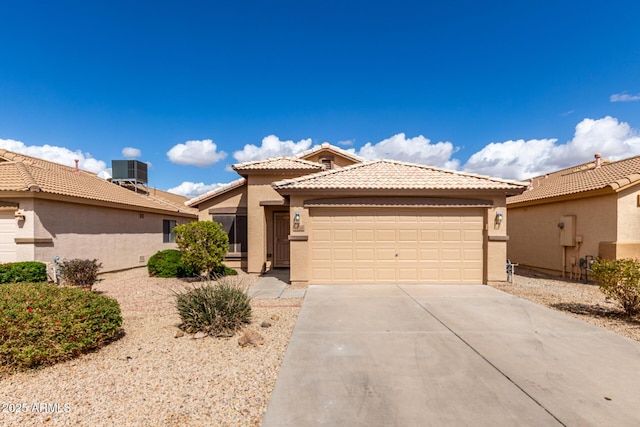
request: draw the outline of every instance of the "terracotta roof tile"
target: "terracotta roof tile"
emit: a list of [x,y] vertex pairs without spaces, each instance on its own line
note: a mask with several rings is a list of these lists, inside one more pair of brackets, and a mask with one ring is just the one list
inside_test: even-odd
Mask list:
[[640,182],[640,156],[634,157],[614,162],[603,161],[602,166],[596,169],[595,163],[591,162],[554,172],[548,175],[531,178],[529,189],[520,195],[509,197],[507,202],[511,204],[546,199],[596,190],[604,189],[608,187],[613,191],[631,184]]
[[301,153],[296,156],[298,158],[302,158],[310,156],[314,154],[323,150],[329,150],[337,153],[345,157],[353,160],[357,162],[361,162],[365,161],[365,159],[351,152],[325,142]]
[[322,170],[323,166],[318,163],[308,161],[296,158],[288,157],[280,157],[276,158],[271,158],[263,160],[240,163],[232,166],[233,169],[237,171],[264,170]]
[[326,189],[369,189],[373,190],[384,189],[394,190],[431,189],[444,190],[475,189],[523,191],[526,187],[526,183],[442,169],[421,165],[389,160],[377,160],[356,164],[339,169],[335,169],[298,178],[280,181],[272,184],[277,190]]
[[143,195],[104,180],[92,173],[56,163],[0,149],[0,191],[37,191],[88,200],[112,203],[126,206],[193,214],[193,211],[187,208],[182,204],[174,204],[168,197],[162,198],[156,198],[151,195]]
[[185,202],[185,206],[195,206],[204,201],[225,193],[239,187],[243,186],[246,182],[246,178],[241,178],[234,181],[223,185],[215,189],[196,197]]

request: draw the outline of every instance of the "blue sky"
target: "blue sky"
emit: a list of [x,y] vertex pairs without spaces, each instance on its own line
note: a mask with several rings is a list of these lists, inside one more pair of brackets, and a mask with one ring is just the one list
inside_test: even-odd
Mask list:
[[98,173],[114,159],[135,158],[150,163],[149,185],[182,193],[191,197],[238,178],[228,165],[268,156],[295,154],[324,141],[372,158],[386,157],[508,178],[522,179],[593,159],[594,152],[614,160],[640,154],[640,32],[637,24],[640,2],[528,1],[271,1],[267,2],[171,1],[138,2],[110,1],[0,1],[0,147],[73,165],[74,158],[80,158],[82,168]]

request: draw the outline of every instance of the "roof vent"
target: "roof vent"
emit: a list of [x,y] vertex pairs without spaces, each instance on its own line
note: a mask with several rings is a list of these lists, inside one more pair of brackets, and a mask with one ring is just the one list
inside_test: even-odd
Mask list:
[[602,162],[601,157],[602,159],[602,155],[601,153],[597,153],[594,155],[595,159],[595,169],[597,169],[601,167],[602,166]]

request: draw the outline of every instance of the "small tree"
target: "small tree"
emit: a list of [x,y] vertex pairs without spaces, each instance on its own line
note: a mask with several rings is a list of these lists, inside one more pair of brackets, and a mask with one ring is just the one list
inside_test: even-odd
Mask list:
[[182,252],[182,262],[186,267],[198,272],[202,275],[210,276],[213,271],[222,264],[229,247],[228,236],[221,227],[219,223],[212,221],[199,221],[176,226],[174,229],[176,236],[176,242],[180,251]]
[[629,259],[622,259],[613,261],[597,259],[592,266],[593,278],[599,285],[600,290],[609,298],[613,299],[620,303],[627,315],[631,316],[640,313],[640,264],[637,260]]

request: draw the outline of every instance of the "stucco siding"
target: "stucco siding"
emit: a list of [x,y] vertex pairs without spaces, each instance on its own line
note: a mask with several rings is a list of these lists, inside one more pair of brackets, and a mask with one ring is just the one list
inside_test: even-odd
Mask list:
[[247,185],[243,186],[229,191],[211,199],[201,202],[198,206],[198,219],[201,221],[207,221],[212,219],[211,213],[209,211],[214,208],[247,208]]
[[[510,237],[507,246],[507,256],[515,263],[544,270],[560,275],[563,268],[563,247],[560,243],[561,230],[558,225],[563,216],[575,216],[575,235],[579,241],[573,246],[566,246],[565,271],[570,274],[573,260],[577,263],[580,257],[588,255],[599,256],[601,242],[612,242],[616,240],[617,232],[617,197],[614,193],[608,195],[518,207],[510,206],[509,211],[508,233]],[[577,266],[573,269],[577,273]]]
[[160,250],[175,248],[175,243],[163,243],[163,220],[175,220],[177,224],[188,223],[189,219],[175,216],[140,212],[46,200],[34,200],[32,210],[27,210],[27,220],[31,222],[25,225],[20,233],[23,239],[18,245],[20,261],[34,260],[51,263],[56,255],[63,259],[81,258],[86,259],[96,259],[103,264],[103,272],[145,266],[150,256]]

